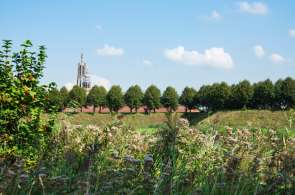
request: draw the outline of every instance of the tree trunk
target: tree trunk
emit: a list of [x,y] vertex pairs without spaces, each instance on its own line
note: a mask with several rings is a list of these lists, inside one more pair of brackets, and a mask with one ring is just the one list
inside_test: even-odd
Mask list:
[[189,108],[185,107],[185,113],[187,113],[188,109]]
[[99,113],[101,113],[102,107],[103,106],[99,106]]
[[138,112],[138,108],[136,106],[135,110],[136,114]]
[[130,108],[130,112],[131,114],[133,109],[131,108]]
[[156,109],[154,107],[153,111],[154,109],[154,113],[156,113]]
[[93,104],[93,113],[95,113],[95,108],[96,108]]

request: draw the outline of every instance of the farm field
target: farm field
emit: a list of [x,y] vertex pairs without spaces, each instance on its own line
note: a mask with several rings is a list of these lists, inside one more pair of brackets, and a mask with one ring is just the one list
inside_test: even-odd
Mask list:
[[[291,118],[293,117],[291,112],[285,111],[254,110],[245,110],[243,111],[221,111],[213,113],[207,114],[209,113],[178,113],[178,115],[182,117],[187,118],[192,126],[198,127],[206,125],[225,126],[240,128],[250,127],[257,128],[271,128],[275,129],[294,128],[292,122]],[[115,118],[119,118],[127,125],[134,128],[151,128],[159,126],[163,124],[166,120],[165,113],[151,113],[150,115],[146,115],[141,113],[123,114],[119,114],[119,116],[105,113],[104,114],[94,113],[69,113],[67,114],[63,113],[59,115],[60,119],[67,117],[71,124],[85,126],[89,125],[104,126],[109,123]]]

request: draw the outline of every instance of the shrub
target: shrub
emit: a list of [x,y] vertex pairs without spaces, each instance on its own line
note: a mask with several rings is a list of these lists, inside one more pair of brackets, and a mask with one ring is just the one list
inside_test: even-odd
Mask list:
[[8,40],[4,40],[0,54],[0,156],[14,160],[19,157],[26,159],[27,164],[34,163],[38,157],[40,148],[41,149],[46,146],[47,138],[51,133],[53,126],[53,118],[46,122],[41,120],[41,114],[45,112],[46,107],[50,113],[55,111],[51,108],[48,101],[47,91],[52,89],[54,85],[50,84],[49,86],[41,85],[40,80],[44,67],[46,56],[45,47],[40,45],[38,54],[31,50],[32,44],[29,40],[25,41],[21,46],[21,50],[12,54],[11,50],[12,46],[12,42]]

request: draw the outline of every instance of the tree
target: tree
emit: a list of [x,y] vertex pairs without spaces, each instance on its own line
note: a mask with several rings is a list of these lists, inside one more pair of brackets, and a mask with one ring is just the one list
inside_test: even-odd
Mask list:
[[124,96],[124,99],[126,104],[130,109],[131,114],[132,112],[132,110],[135,109],[137,113],[137,109],[142,105],[143,95],[143,93],[141,89],[138,85],[133,85],[135,86],[131,86],[127,91]]
[[144,105],[146,106],[149,111],[152,110],[153,110],[155,113],[157,108],[158,110],[161,104],[160,101],[161,93],[159,89],[154,85],[151,85],[146,89],[143,100]]
[[201,87],[198,93],[198,97],[201,107],[205,108],[205,110],[212,110],[214,111],[223,109],[227,108],[230,99],[231,91],[230,87],[224,82],[220,83],[215,83],[212,85],[205,85]]
[[57,111],[61,111],[63,107],[63,99],[60,92],[59,91],[56,87],[54,88],[50,90],[49,89],[48,95],[48,99],[49,97],[48,102],[50,104],[47,104],[51,107],[53,106]]
[[275,94],[276,104],[280,109],[283,108],[295,108],[295,80],[289,77],[285,78],[287,79],[282,80],[278,80],[275,85]]
[[82,113],[82,109],[86,102],[86,93],[85,89],[82,88],[76,85],[75,85],[69,93],[69,99],[74,102],[80,107]]
[[230,100],[231,90],[229,86],[224,82],[220,82],[222,83],[214,83],[211,87],[211,89],[209,93],[209,101],[210,106],[214,111],[219,110],[226,109],[229,101]]
[[260,108],[267,109],[272,108],[274,103],[275,97],[275,91],[274,86],[271,80],[267,79],[267,80],[256,83],[253,85],[254,91],[252,102],[252,106],[255,108],[257,108],[262,109]]
[[283,82],[285,82],[281,79],[280,79],[278,80],[277,80],[274,86],[274,91],[275,95],[274,100],[274,107],[277,109],[285,109],[287,107],[286,104],[284,97],[283,90],[282,92],[283,88],[282,90]]
[[172,87],[167,87],[163,94],[161,98],[161,102],[163,106],[169,110],[169,112],[174,111],[177,109],[178,105],[178,98],[179,98],[177,93],[175,89]]
[[195,97],[197,93],[195,89],[189,87],[185,87],[185,88],[182,93],[182,94],[179,99],[180,104],[184,105],[186,109],[186,113],[187,111],[188,110],[192,111],[191,110],[196,107]]
[[194,99],[195,99],[196,105],[200,108],[206,111],[209,110],[209,105],[210,107],[209,101],[209,97],[210,85],[204,85],[202,86],[201,86]]
[[250,82],[247,80],[245,80],[240,82],[236,85],[233,85],[231,88],[231,103],[230,107],[240,109],[249,106],[250,103],[253,96],[253,89]]
[[93,107],[93,112],[95,112],[95,108],[99,106],[99,112],[101,112],[102,107],[105,107],[106,105],[106,96],[107,92],[105,88],[102,86],[98,86],[96,85],[92,87],[87,96],[87,100],[86,101],[87,105],[92,105]]
[[62,103],[62,110],[64,110],[68,105],[69,93],[66,87],[62,87],[60,90],[60,94]]
[[106,103],[111,112],[115,111],[116,112],[123,106],[124,102],[124,100],[122,90],[120,86],[116,85],[113,85],[107,94],[106,97]]

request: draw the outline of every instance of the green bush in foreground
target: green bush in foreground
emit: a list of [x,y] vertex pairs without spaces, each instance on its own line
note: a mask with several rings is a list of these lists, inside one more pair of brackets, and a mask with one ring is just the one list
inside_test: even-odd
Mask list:
[[54,85],[45,86],[40,84],[40,79],[42,76],[46,55],[44,46],[40,46],[38,53],[31,51],[32,43],[29,41],[25,41],[21,46],[21,50],[12,54],[11,49],[12,45],[11,41],[4,41],[0,53],[0,159],[4,158],[13,161],[17,158],[25,159],[27,164],[35,163],[40,154],[40,150],[46,147],[47,138],[50,134],[52,130],[53,124],[52,120],[47,121],[42,121],[40,115],[45,112],[45,107],[50,112],[54,111],[49,104],[47,95],[48,90],[51,91]]

